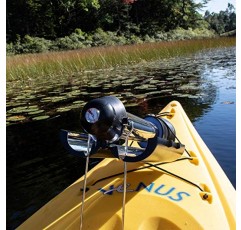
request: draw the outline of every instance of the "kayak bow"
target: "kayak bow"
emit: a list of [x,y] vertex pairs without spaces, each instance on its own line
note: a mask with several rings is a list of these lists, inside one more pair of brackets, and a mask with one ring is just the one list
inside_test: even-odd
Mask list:
[[[119,101],[113,97],[105,98],[101,101],[92,101],[83,108],[81,122],[88,134],[78,134],[66,131],[62,131],[62,139],[67,149],[75,154],[86,158],[91,157],[102,157],[106,158],[86,174],[86,181],[83,176],[45,205],[21,225],[17,229],[79,229],[81,225],[83,229],[124,229],[152,229],[236,229],[235,204],[236,191],[220,166],[193,126],[179,102],[175,101],[170,102],[157,116],[151,116],[144,119],[138,118],[131,114],[126,113],[124,108],[119,106]],[[111,124],[107,123],[110,120],[112,107],[116,116]],[[108,106],[105,110],[108,121],[103,119],[103,106]],[[124,164],[128,168],[123,172]],[[103,123],[99,124],[100,121],[106,122],[104,127]],[[126,176],[126,182],[123,176],[124,172]],[[112,105],[111,110],[108,105]],[[107,99],[108,103],[104,103]]]

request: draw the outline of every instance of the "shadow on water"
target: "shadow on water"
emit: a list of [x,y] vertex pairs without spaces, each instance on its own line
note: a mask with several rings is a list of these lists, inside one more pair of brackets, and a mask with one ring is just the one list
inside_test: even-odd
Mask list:
[[[84,172],[85,161],[67,153],[60,142],[59,133],[61,129],[80,131],[79,116],[82,106],[90,99],[105,95],[114,95],[124,102],[128,112],[135,114],[142,117],[149,113],[157,113],[168,103],[173,100],[178,100],[183,106],[192,122],[198,125],[201,121],[203,129],[207,128],[202,120],[208,114],[213,111],[216,105],[220,108],[220,88],[216,81],[221,82],[217,79],[211,79],[206,76],[213,63],[217,63],[214,68],[223,67],[221,60],[234,52],[236,48],[206,53],[201,53],[197,55],[158,62],[140,64],[128,68],[122,67],[115,69],[96,72],[86,72],[81,81],[78,77],[73,77],[71,82],[54,85],[49,85],[49,89],[41,90],[35,89],[35,93],[25,90],[26,95],[20,95],[16,92],[9,92],[7,103],[7,218],[7,229],[14,229],[47,202],[80,177]],[[226,65],[226,69],[234,68],[233,54],[223,63],[232,63],[231,67]],[[92,167],[99,161],[92,159],[90,163]],[[235,187],[234,175],[228,175]],[[32,119],[39,116],[39,119]],[[235,152],[235,147],[231,151]]]

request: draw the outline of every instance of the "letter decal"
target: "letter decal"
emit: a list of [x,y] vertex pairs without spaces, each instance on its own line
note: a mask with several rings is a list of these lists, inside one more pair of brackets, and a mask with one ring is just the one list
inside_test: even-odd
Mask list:
[[[124,187],[123,185],[119,185],[119,186],[115,188],[114,185],[111,185],[109,188],[109,190],[105,190],[102,188],[99,189],[99,191],[101,191],[104,195],[108,194],[106,195],[112,195],[114,190],[115,191],[116,191],[120,193],[124,191]],[[128,190],[128,189],[125,191],[128,192],[132,192],[136,190]],[[127,184],[126,187],[127,188],[129,187],[130,185],[131,184]]]
[[[146,186],[145,182],[139,182],[139,183],[136,188],[137,189],[127,189],[132,185],[128,183],[127,186],[126,192],[138,192],[142,190],[147,192],[162,196],[166,196],[169,199],[176,202],[182,201],[185,197],[191,196],[189,193],[182,191],[177,192],[175,187],[168,187],[167,185],[163,184],[155,188],[154,189],[155,183],[153,182],[149,184],[147,185]],[[123,193],[124,188],[123,184],[122,184],[115,187],[115,185],[110,185],[108,189],[99,188],[98,190],[104,194],[102,195],[113,195],[115,191],[116,192],[119,193]]]
[[[115,190],[120,193],[123,192],[124,192],[124,185],[119,185]],[[130,190],[126,189],[126,192],[132,192],[136,190],[128,189]],[[131,184],[127,183],[129,184],[126,184],[126,188],[130,187]]]
[[173,196],[169,196],[167,197],[174,201],[179,201],[183,200],[183,195],[190,196],[190,194],[186,192],[179,192],[175,195],[177,195],[177,198],[171,197]]
[[166,186],[163,184],[162,185],[158,187],[155,191],[156,194],[165,196],[169,194],[174,190],[175,190],[175,187],[173,187],[166,192],[162,193],[159,191],[164,187]]
[[141,188],[143,188],[149,192],[151,192],[152,188],[153,188],[154,184],[153,182],[147,186],[142,182],[140,182],[136,189],[136,191],[140,191]]
[[99,189],[100,193],[101,191],[104,195],[108,194],[106,195],[112,195],[114,190],[114,185],[111,185],[109,188],[109,190],[105,190],[102,188]]

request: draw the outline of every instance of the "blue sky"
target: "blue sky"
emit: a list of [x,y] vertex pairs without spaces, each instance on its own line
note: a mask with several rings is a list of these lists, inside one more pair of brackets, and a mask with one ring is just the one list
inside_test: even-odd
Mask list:
[[[228,3],[231,3],[236,9],[236,1],[234,0],[210,0],[212,1],[208,1],[210,2],[208,3],[206,8],[203,8],[203,12],[204,14],[206,10],[210,10],[208,11],[213,12],[219,13],[221,10],[225,11],[228,5]],[[196,0],[196,2],[201,2],[198,0]]]

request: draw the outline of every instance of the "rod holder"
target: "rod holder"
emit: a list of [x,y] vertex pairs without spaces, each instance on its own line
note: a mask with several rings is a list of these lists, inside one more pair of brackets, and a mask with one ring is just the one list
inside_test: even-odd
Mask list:
[[[171,123],[166,119],[157,117],[153,115],[148,115],[143,119],[127,112],[122,102],[118,98],[111,96],[107,96],[91,100],[85,105],[81,113],[81,117],[80,119],[81,125],[86,133],[76,133],[64,130],[61,130],[61,139],[66,149],[75,155],[85,157],[88,146],[87,142],[88,138],[88,133],[92,135],[90,146],[90,157],[97,158],[111,158],[115,157],[127,162],[148,161],[161,161],[174,160],[180,157],[183,153],[185,149],[184,145],[175,142],[175,129]],[[123,145],[126,139],[128,139],[128,146],[127,151]]]

